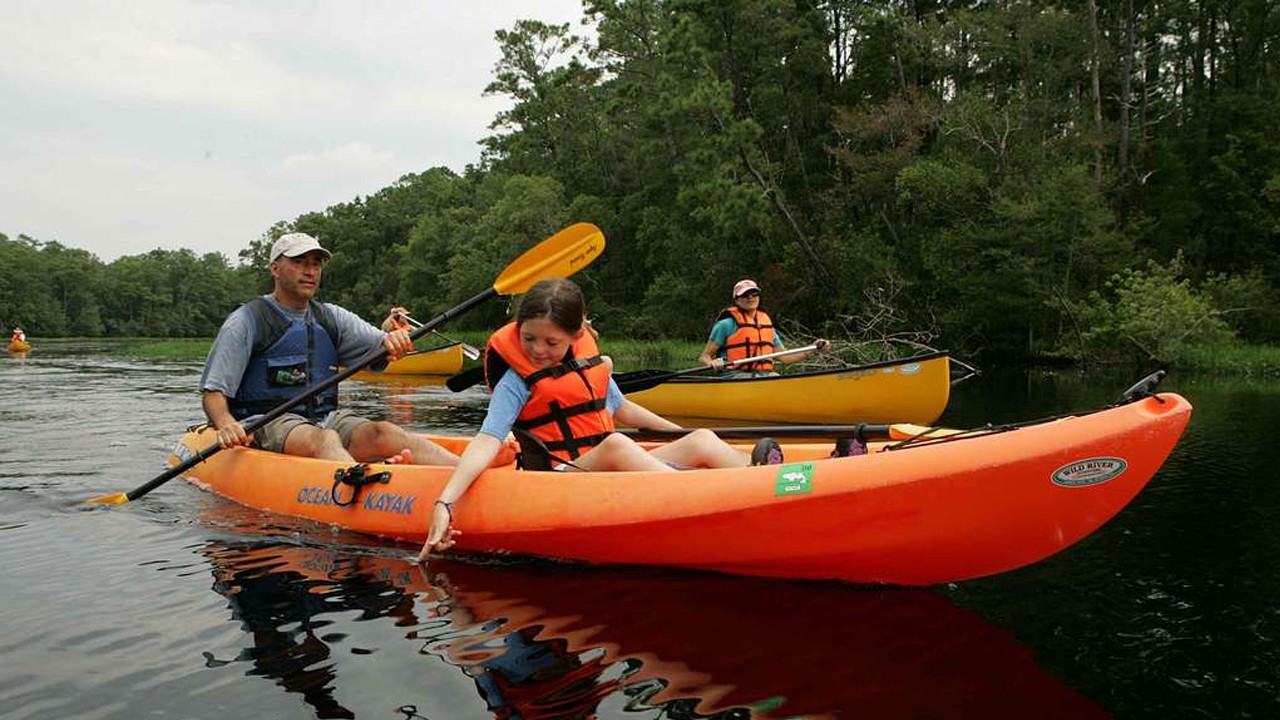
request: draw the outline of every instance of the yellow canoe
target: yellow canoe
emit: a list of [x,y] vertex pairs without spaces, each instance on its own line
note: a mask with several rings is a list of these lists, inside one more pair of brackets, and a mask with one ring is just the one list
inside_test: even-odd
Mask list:
[[[942,414],[948,402],[951,383],[949,355],[944,351],[905,359],[855,367],[752,378],[729,378],[710,376],[678,376],[645,390],[628,393],[628,398],[659,415],[692,419],[713,419],[805,423],[908,423],[931,424]],[[617,377],[620,387],[626,390],[624,374]]]
[[30,343],[24,341],[14,340],[9,342],[7,349],[10,352],[17,353],[30,351],[31,347]]
[[[413,353],[389,364],[382,374],[411,375],[452,375],[461,370],[464,360],[463,351],[460,343],[454,343],[437,349]],[[359,380],[367,372],[363,371],[352,377]]]

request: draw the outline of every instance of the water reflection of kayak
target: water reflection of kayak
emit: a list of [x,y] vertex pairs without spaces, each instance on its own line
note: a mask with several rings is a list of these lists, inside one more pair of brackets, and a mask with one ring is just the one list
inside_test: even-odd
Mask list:
[[[333,701],[345,662],[371,662],[335,646],[362,638],[337,631],[321,636],[308,629],[328,625],[334,614],[360,610],[362,620],[385,618],[410,629],[404,637],[473,678],[480,701],[501,717],[589,717],[607,700],[637,712],[656,709],[671,717],[728,713],[737,718],[832,717],[856,712],[859,717],[1103,717],[1101,708],[1038,668],[1029,649],[978,616],[927,590],[879,589],[638,569],[600,571],[542,565],[482,566],[451,561],[435,563],[425,572],[399,559],[296,546],[215,544],[206,549],[221,592],[256,641],[276,644],[241,654],[287,689],[302,693],[309,704],[335,717]],[[322,683],[316,683],[317,659],[328,659]],[[295,638],[293,647],[279,645],[285,636]]]

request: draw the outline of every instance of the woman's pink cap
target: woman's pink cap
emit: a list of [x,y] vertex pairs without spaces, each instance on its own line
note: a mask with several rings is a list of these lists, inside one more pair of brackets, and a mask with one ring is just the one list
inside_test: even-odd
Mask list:
[[738,297],[749,290],[755,290],[759,291],[759,287],[755,281],[750,279],[743,279],[734,285],[732,297],[736,299]]

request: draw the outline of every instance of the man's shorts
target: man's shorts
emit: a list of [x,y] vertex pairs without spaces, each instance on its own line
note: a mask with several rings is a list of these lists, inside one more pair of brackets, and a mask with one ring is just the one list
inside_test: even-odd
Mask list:
[[[355,429],[370,421],[345,410],[340,409],[330,413],[321,422],[314,422],[300,415],[287,413],[254,431],[251,446],[283,454],[285,442],[290,432],[301,425],[314,425],[323,429],[331,429],[337,432],[344,447],[348,447]],[[246,423],[253,418],[246,418]]]

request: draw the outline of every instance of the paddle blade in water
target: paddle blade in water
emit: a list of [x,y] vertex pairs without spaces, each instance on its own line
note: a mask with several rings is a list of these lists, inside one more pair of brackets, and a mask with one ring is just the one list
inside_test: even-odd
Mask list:
[[605,247],[605,238],[599,228],[589,223],[577,223],[562,230],[525,253],[504,270],[492,287],[498,294],[507,295],[523,293],[540,280],[551,277],[568,277],[587,266],[602,253]]
[[120,504],[127,503],[129,499],[126,493],[115,493],[96,497],[85,501],[81,504]]

